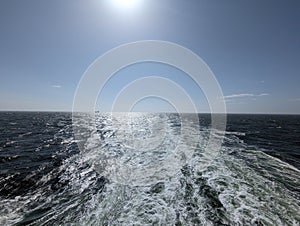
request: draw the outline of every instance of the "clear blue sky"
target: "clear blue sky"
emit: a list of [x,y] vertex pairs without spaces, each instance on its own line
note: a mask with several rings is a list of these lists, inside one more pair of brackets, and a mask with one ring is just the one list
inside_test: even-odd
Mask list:
[[[81,77],[89,65],[98,57],[112,48],[129,42],[150,39],[170,41],[186,47],[198,54],[212,69],[222,88],[229,112],[258,113],[300,113],[300,0],[251,0],[246,1],[236,0],[144,0],[137,10],[121,9],[110,4],[108,0],[0,0],[0,110],[71,110],[74,92]],[[101,99],[103,103],[110,102],[113,95],[134,78],[150,74],[163,75],[174,80],[188,90],[194,101],[199,101],[199,109],[206,112],[206,105],[201,93],[194,92],[191,82],[181,73],[172,68],[161,65],[145,64],[125,69],[115,76],[103,92]],[[154,105],[158,106],[163,103],[150,98],[147,103],[140,104],[141,109]]]

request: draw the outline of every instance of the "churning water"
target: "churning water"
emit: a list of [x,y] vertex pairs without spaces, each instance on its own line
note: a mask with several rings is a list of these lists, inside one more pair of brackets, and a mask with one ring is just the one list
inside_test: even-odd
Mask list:
[[[300,116],[240,115],[229,115],[227,130],[221,150],[210,150],[206,149],[210,136],[218,137],[220,132],[211,130],[209,115],[199,115],[199,120],[187,114],[182,119],[176,114],[156,113],[136,113],[111,115],[97,112],[97,133],[87,135],[85,141],[75,140],[72,128],[72,118],[70,113],[2,112],[0,118],[0,225],[300,225]],[[181,126],[183,122],[188,126],[188,133],[182,134]],[[82,143],[84,152],[78,149],[77,142]]]

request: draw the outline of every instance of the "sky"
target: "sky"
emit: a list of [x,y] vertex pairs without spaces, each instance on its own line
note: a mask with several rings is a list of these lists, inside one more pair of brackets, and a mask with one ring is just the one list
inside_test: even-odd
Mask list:
[[[296,0],[253,0],[249,1],[233,0],[141,0],[134,6],[128,7],[116,2],[118,0],[0,0],[0,110],[61,111],[71,111],[75,92],[81,78],[87,69],[97,58],[113,48],[127,43],[144,40],[161,40],[176,43],[191,50],[204,60],[214,74],[222,89],[228,113],[271,113],[300,114],[300,2]],[[171,66],[153,62],[146,62],[129,66],[117,72],[99,92],[96,109],[108,112],[114,99],[124,87],[137,79],[147,76],[160,76],[173,81],[185,90],[194,102],[199,112],[209,112],[209,104],[204,94],[185,73]],[[132,107],[137,111],[174,111],[174,106],[166,100],[155,97],[143,98]],[[173,90],[162,87],[166,93]]]

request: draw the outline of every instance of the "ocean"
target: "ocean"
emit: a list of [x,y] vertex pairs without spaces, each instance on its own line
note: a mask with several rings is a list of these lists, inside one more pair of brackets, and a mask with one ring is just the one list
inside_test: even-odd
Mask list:
[[[0,225],[192,225],[300,225],[300,115],[248,115],[228,114],[227,119],[227,129],[220,150],[209,150],[207,145],[211,137],[220,138],[220,133],[212,129],[209,114],[190,115],[186,114],[182,116],[170,113],[121,113],[113,115],[96,112],[96,133],[87,135],[85,140],[76,140],[73,131],[71,113],[48,112],[0,112]],[[181,128],[184,123],[188,132],[183,134]],[[77,143],[82,143],[82,149],[78,147]]]

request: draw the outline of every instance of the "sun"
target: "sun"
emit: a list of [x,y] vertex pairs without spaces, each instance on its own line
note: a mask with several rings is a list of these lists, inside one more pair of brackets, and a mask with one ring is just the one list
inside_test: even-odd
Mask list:
[[121,9],[133,9],[138,7],[141,1],[142,0],[111,0],[112,4]]

